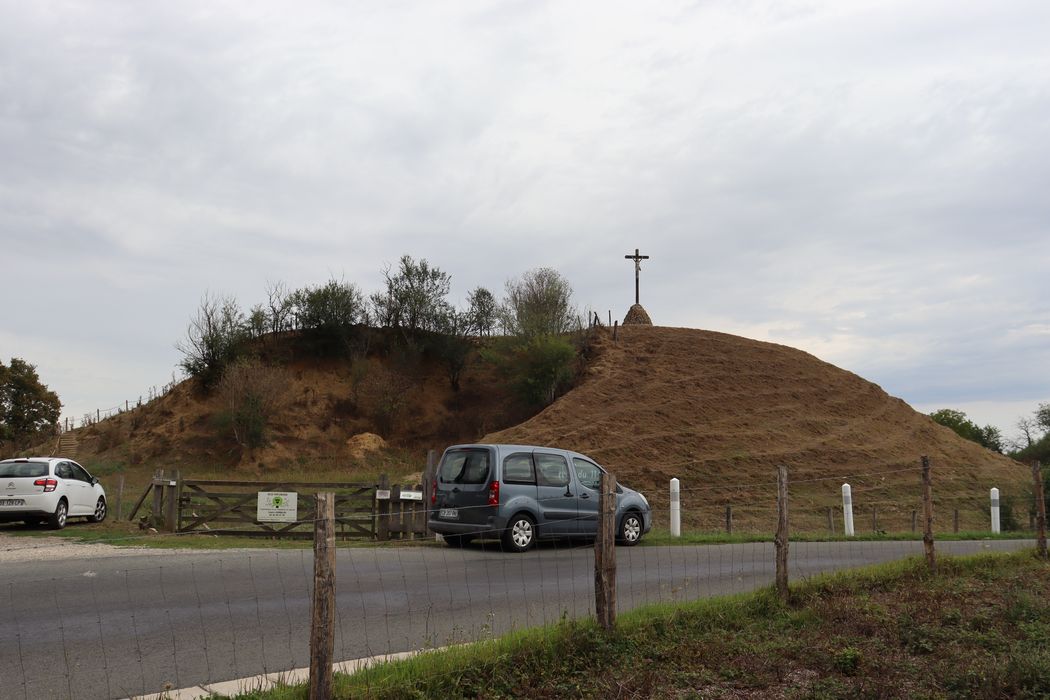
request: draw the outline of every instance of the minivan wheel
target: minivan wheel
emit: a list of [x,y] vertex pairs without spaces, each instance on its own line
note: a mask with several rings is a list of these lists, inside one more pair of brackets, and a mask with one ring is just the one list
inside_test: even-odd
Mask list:
[[64,528],[67,518],[68,510],[66,500],[60,500],[54,513],[48,519],[48,524],[50,528],[57,530]]
[[473,535],[453,535],[443,535],[443,539],[450,547],[457,548],[463,547],[473,540]]
[[629,512],[622,518],[619,536],[620,543],[627,546],[633,546],[639,542],[642,532],[642,521],[640,515],[634,512]]
[[535,541],[535,526],[533,521],[527,514],[518,514],[511,519],[503,533],[501,538],[504,549],[516,552],[524,552],[531,548]]
[[107,505],[104,497],[100,497],[97,502],[95,510],[92,516],[89,517],[89,521],[93,523],[100,523],[104,521],[107,514]]

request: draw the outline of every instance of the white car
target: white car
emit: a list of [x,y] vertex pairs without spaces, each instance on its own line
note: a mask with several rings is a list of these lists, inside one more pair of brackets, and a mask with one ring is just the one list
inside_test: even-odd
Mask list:
[[23,521],[28,524],[45,523],[53,529],[62,529],[69,517],[85,517],[92,522],[102,522],[106,517],[107,505],[105,492],[98,479],[92,476],[79,464],[66,458],[37,457],[0,460],[0,522]]

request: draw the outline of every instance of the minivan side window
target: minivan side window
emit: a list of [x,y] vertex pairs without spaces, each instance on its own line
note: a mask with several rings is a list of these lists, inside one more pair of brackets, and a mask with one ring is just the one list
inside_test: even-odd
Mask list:
[[601,470],[594,464],[586,460],[579,458],[573,458],[573,462],[575,467],[577,477],[581,484],[586,487],[594,490],[598,490],[600,486],[600,478]]
[[540,485],[561,487],[569,485],[569,474],[568,465],[563,456],[553,454],[535,453],[534,457],[536,462],[537,474]]
[[489,472],[489,451],[482,449],[466,449],[447,452],[443,458],[439,473],[439,479],[442,483],[481,484],[486,482]]
[[536,478],[533,466],[532,456],[527,453],[515,453],[506,457],[503,464],[503,479],[505,483],[524,484],[536,484]]

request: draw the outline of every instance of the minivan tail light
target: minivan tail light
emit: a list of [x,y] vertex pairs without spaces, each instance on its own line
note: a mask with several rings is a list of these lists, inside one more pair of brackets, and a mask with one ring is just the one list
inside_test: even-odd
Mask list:
[[500,486],[499,481],[492,481],[489,488],[488,505],[493,506],[499,506],[499,496]]
[[431,501],[431,505],[436,505],[437,499],[437,481],[435,480],[432,485]]
[[52,492],[56,490],[57,486],[57,480],[52,478],[42,478],[34,481],[34,486],[44,486],[44,492]]

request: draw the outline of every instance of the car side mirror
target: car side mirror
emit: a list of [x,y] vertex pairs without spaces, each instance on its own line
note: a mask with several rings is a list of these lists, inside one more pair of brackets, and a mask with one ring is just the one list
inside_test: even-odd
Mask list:
[[91,483],[92,485],[96,485],[99,484],[99,480],[98,478],[93,476],[92,478],[91,476]]

